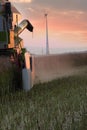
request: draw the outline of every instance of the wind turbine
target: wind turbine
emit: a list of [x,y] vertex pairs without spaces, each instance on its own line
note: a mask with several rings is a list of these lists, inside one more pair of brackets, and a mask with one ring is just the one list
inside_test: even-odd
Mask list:
[[49,14],[45,13],[46,25],[46,52],[47,56],[49,53],[49,49],[48,36],[48,22],[47,17],[48,15]]

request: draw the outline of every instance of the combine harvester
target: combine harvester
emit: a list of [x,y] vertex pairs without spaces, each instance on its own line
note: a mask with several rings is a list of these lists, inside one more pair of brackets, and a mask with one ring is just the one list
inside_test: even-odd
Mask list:
[[[21,72],[24,66],[25,68],[25,60],[24,53],[25,49],[23,45],[23,39],[18,36],[25,30],[23,29],[26,29],[31,32],[33,32],[33,27],[31,23],[27,20],[26,19],[24,20],[19,24],[18,23],[21,19],[21,15],[17,9],[12,5],[11,4],[8,0],[0,0],[0,59],[4,59],[5,64],[7,65],[7,60],[6,60],[8,57],[8,60],[12,59],[11,61],[18,63],[19,64],[15,64],[18,65],[20,69],[21,67]],[[4,63],[2,61],[1,65],[3,66]],[[22,57],[24,58],[19,58]]]

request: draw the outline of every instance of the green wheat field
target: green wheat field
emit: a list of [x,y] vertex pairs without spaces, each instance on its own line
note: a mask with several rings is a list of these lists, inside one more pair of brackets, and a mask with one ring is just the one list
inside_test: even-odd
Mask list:
[[18,84],[18,80],[22,80],[17,77],[15,78],[16,72],[12,70],[8,70],[5,72],[1,72],[0,75],[0,130],[87,130],[87,77],[86,70],[85,74],[80,75],[76,76],[72,76],[63,78],[46,83],[35,85],[29,92],[25,92],[22,90],[16,88]]

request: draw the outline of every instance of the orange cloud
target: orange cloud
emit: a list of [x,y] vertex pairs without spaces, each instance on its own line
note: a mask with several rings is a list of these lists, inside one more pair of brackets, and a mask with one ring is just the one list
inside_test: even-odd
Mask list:
[[87,29],[87,17],[86,19],[87,15],[85,12],[79,11],[69,11],[63,12],[65,11],[61,12],[58,12],[54,13],[54,16],[53,13],[51,18],[49,15],[49,25],[51,29],[51,30],[58,31],[66,31],[64,30],[71,31],[86,31]]
[[20,3],[24,2],[23,3],[29,2],[29,3],[33,1],[31,0],[10,0],[10,2]]

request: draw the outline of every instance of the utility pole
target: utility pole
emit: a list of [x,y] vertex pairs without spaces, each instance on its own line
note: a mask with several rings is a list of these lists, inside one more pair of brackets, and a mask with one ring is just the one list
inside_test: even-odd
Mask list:
[[49,49],[48,36],[48,25],[47,16],[48,14],[46,12],[45,16],[46,20],[46,52],[47,56],[49,53]]

